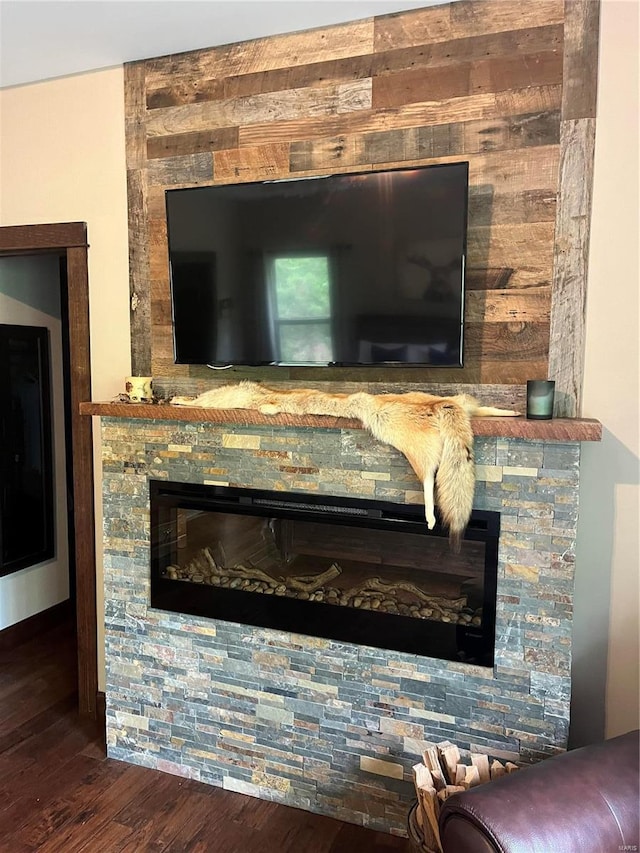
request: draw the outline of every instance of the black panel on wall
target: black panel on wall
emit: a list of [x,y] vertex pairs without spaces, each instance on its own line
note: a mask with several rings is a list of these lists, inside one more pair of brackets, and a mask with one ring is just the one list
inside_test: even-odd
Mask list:
[[49,336],[47,328],[0,324],[0,475],[0,575],[5,575],[42,562],[54,556],[54,517],[50,374],[49,363]]

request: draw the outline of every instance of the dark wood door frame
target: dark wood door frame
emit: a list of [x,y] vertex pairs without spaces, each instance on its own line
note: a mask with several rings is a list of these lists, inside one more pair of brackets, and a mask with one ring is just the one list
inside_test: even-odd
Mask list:
[[80,415],[80,403],[90,401],[91,389],[88,274],[88,248],[86,222],[0,227],[0,256],[57,252],[66,259],[71,421],[71,437],[73,473],[73,522],[75,535],[76,613],[78,660],[78,690],[79,710],[81,714],[95,717],[97,712],[97,633],[95,529],[92,424],[90,417]]

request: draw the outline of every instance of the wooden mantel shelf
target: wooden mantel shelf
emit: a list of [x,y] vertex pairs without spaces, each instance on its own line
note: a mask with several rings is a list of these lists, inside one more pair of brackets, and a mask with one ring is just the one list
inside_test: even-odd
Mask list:
[[[165,404],[112,403],[106,402],[85,402],[80,404],[80,414],[116,418],[122,418],[239,424],[243,425],[313,427],[336,429],[359,429],[363,426],[359,420],[328,416],[283,414],[275,415],[265,415],[253,410],[223,410]],[[598,420],[558,418],[551,420],[528,420],[523,417],[511,418],[491,418],[473,419],[474,435],[538,440],[574,441],[579,442],[600,441],[602,437],[602,425]]]

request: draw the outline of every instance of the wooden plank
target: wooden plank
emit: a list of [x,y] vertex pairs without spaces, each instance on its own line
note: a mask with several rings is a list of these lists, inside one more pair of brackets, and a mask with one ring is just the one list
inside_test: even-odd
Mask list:
[[501,225],[488,228],[471,226],[468,230],[467,241],[467,253],[468,265],[473,268],[516,268],[532,266],[540,268],[547,265],[551,271],[553,262],[553,245],[554,223],[543,222],[512,225]]
[[[332,382],[375,383],[377,387],[382,383],[392,383],[398,385],[406,383],[430,390],[437,385],[454,384],[458,386],[467,385],[467,392],[474,394],[486,384],[511,386],[516,385],[524,385],[529,378],[547,375],[547,363],[546,350],[544,356],[520,361],[506,361],[503,354],[493,358],[486,357],[481,361],[478,354],[480,346],[474,346],[475,352],[465,352],[465,368],[396,368],[328,368],[323,371],[324,382]],[[317,380],[318,370],[311,368],[289,368],[289,378],[301,384]],[[276,373],[272,379],[267,378],[263,381],[282,381],[275,368]],[[242,378],[252,378],[243,374]],[[254,373],[253,378],[260,375]]]
[[0,252],[17,254],[26,253],[32,253],[41,249],[45,250],[66,249],[72,246],[87,246],[87,227],[85,222],[72,222],[70,223],[57,223],[37,225],[26,225],[6,226],[0,227]]
[[515,271],[513,267],[501,267],[491,268],[483,267],[475,268],[467,267],[465,273],[465,281],[467,294],[471,291],[477,291],[499,289],[501,290],[508,287]]
[[524,291],[516,290],[485,290],[467,291],[465,301],[465,322],[484,323],[508,323],[512,322],[541,323],[548,324],[550,320],[551,296],[551,287],[529,289]]
[[[166,371],[173,375],[176,369],[171,325],[159,325],[153,327],[153,342],[152,359],[154,382],[155,386],[155,376]],[[186,365],[184,369],[178,368],[178,375],[188,375],[189,369]],[[160,365],[164,366],[160,370]]]
[[[545,261],[530,267],[523,267],[514,269],[509,278],[507,286],[521,290],[528,288],[550,287],[552,282],[552,276],[553,270]],[[498,269],[508,272],[509,267],[497,268],[488,267],[489,271],[495,271]],[[481,287],[469,288],[472,289],[482,289]],[[472,267],[472,275],[475,270]]]
[[[147,214],[149,221],[154,220],[166,220],[166,214],[165,188],[161,185],[147,187],[146,197],[147,205]],[[178,187],[172,185],[171,189],[177,189]]]
[[560,84],[562,80],[562,53],[556,49],[533,54],[478,60],[471,62],[459,62],[454,66],[445,65],[428,68],[421,67],[373,78],[372,104],[375,109],[391,108],[422,101],[437,101],[450,98],[539,86]]
[[329,169],[337,171],[346,167],[360,166],[369,163],[366,157],[363,137],[351,135],[339,135],[341,136],[321,138],[317,140],[300,142],[291,145],[289,162],[288,166],[291,173],[321,171],[325,169]]
[[372,62],[372,76],[376,77],[388,73],[393,73],[421,66],[425,68],[448,66],[454,66],[461,62],[471,63],[477,61],[552,50],[562,52],[564,29],[561,24],[556,23],[548,26],[538,26],[522,29],[481,33],[440,42],[429,39],[411,46],[392,46],[387,50],[374,54]]
[[160,185],[164,187],[180,185],[207,184],[213,182],[214,172],[214,166],[213,155],[209,152],[150,160],[146,172],[148,186]]
[[472,92],[478,93],[487,92],[498,92],[519,89],[524,89],[534,86],[562,84],[562,51],[556,48],[552,48],[534,53],[528,52],[520,55],[503,57],[475,62],[471,65],[470,82]]
[[152,300],[156,295],[153,282],[160,281],[164,282],[165,293],[168,295],[169,273],[169,265],[167,231],[167,224],[165,219],[156,219],[148,221],[149,271],[149,279],[148,284]]
[[145,86],[147,69],[145,61],[124,64],[125,123],[128,213],[131,341],[132,373],[142,375],[149,375],[151,344],[149,322],[149,298],[147,290],[148,262],[146,210],[146,191],[147,185],[146,166],[145,115]]
[[364,153],[367,162],[375,164],[405,159],[413,160],[451,155],[468,155],[494,150],[510,150],[533,146],[557,144],[559,140],[559,110],[485,120],[464,122],[366,134]]
[[147,84],[151,90],[171,84],[181,79],[213,79],[306,65],[310,63],[353,57],[357,55],[370,55],[373,51],[373,39],[374,25],[373,19],[363,19],[356,21],[324,28],[271,36],[218,47],[147,60]]
[[549,325],[544,323],[500,322],[486,324],[470,322],[465,327],[465,349],[467,357],[490,361],[500,359],[513,363],[524,361],[542,361],[547,355],[549,339]]
[[168,86],[147,92],[147,108],[152,109],[218,100],[229,100],[302,88],[323,87],[331,83],[341,83],[372,77],[373,59],[372,55],[356,55],[320,62],[313,62],[303,65],[217,78],[193,78],[173,80]]
[[272,145],[265,145],[258,147],[214,152],[214,168],[217,183],[236,183],[246,181],[253,181],[275,179],[286,177],[289,172],[289,147],[285,144],[280,143]]
[[[507,385],[525,385],[529,379],[547,375],[547,362],[546,353],[544,357],[530,359],[519,362],[511,361],[495,361],[485,358],[479,366],[479,383],[503,383]],[[519,410],[524,412],[524,406],[520,406]]]
[[468,220],[476,226],[488,226],[492,224],[517,224],[527,222],[555,221],[556,211],[556,195],[555,191],[541,189],[496,193],[491,185],[477,185],[469,189]]
[[238,127],[228,127],[220,129],[178,134],[160,137],[153,137],[147,141],[147,158],[151,160],[212,151],[238,147]]
[[564,15],[563,0],[538,0],[534,3],[523,4],[517,0],[466,0],[461,2],[423,8],[418,10],[375,18],[374,48],[377,53],[393,47],[398,48],[433,42],[438,42],[495,32],[508,31],[562,23]]
[[507,266],[501,267],[467,267],[466,274],[466,283],[467,291],[499,289],[508,288],[522,291],[528,288],[550,288],[552,279],[552,270],[546,263],[538,266],[523,268],[515,268]]
[[[275,415],[264,415],[254,410],[225,410],[171,405],[166,403],[158,404],[142,404],[95,402],[86,402],[81,409],[82,414],[113,418],[143,419],[209,423],[230,423],[281,426],[296,426],[332,429],[363,429],[360,420],[329,416],[281,414]],[[523,416],[515,418],[472,418],[472,426],[475,435],[573,441],[600,441],[602,436],[602,424],[594,419],[557,419],[546,421],[529,421]],[[489,397],[486,404],[495,404],[496,399]],[[438,386],[434,385],[429,389],[439,394]]]
[[374,109],[394,108],[405,104],[428,101],[439,101],[472,94],[471,79],[471,63],[458,62],[456,65],[431,68],[421,68],[407,70],[397,74],[389,74],[373,78],[372,95],[372,105]]
[[[158,377],[159,382],[157,387],[170,388],[169,396],[181,393],[188,388],[187,383],[193,369],[193,367],[186,365],[175,365],[173,356],[166,358],[161,358],[154,354],[153,359],[153,363],[154,387],[156,384],[156,377]],[[204,367],[201,369],[206,369],[211,372],[208,368]]]
[[[167,300],[152,300],[151,307],[151,322],[154,333],[154,340],[160,336],[166,337],[167,331],[171,337],[172,319],[171,302]],[[162,330],[160,327],[164,327]]]
[[552,110],[501,117],[495,119],[464,123],[464,152],[469,153],[477,153],[490,150],[507,150],[559,143],[559,130],[560,116],[558,110]]
[[595,146],[595,119],[587,119],[562,122],[560,178],[557,221],[554,238],[554,259],[551,332],[549,351],[549,377],[556,381],[554,412],[555,416],[574,417],[581,413],[585,331],[585,317],[593,178],[593,162]]
[[[525,418],[509,418],[510,426],[504,428],[503,435],[515,438],[523,438],[530,441],[541,438],[548,441],[602,441],[602,423],[592,418],[555,418],[549,421],[530,421]],[[472,423],[474,435],[492,435],[491,418],[474,418]],[[515,772],[509,766],[512,762],[507,762],[507,773]],[[543,429],[539,428],[540,424],[547,424]]]
[[596,117],[598,54],[599,48],[599,32],[600,0],[566,0],[565,7],[564,81],[563,89],[562,116],[563,120],[570,120]]
[[144,62],[124,63],[125,133],[126,159],[128,169],[140,169],[144,167],[146,158],[145,143],[145,82],[146,70]]
[[163,359],[168,359],[172,364],[174,360],[172,329],[171,321],[169,317],[164,325],[159,323],[154,326],[154,358]]
[[[503,356],[493,359],[485,358],[481,362],[477,355],[465,353],[465,368],[374,368],[368,367],[322,368],[322,385],[336,383],[342,386],[346,383],[370,386],[375,390],[383,382],[399,385],[409,383],[413,388],[418,387],[430,390],[438,385],[455,384],[468,393],[478,395],[486,385],[500,386],[520,392],[528,379],[547,375],[548,369],[547,353],[542,357],[519,361],[506,361]],[[212,371],[205,366],[187,366],[174,364],[169,340],[165,345],[166,357],[154,356],[153,365],[154,386],[159,389],[172,388],[171,394],[192,392],[187,388],[203,383],[199,390],[204,390],[212,385]],[[282,368],[276,367],[255,368],[238,366],[224,372],[229,381],[247,379],[266,382],[281,382],[291,380],[303,386],[318,382],[318,369],[303,367]],[[514,407],[523,410],[523,405]]]
[[531,146],[557,144],[559,140],[560,111],[518,116],[411,128],[358,135],[344,135],[316,140],[293,143],[291,147],[291,172],[321,170],[337,163],[341,165],[358,165],[429,159],[436,157],[471,154],[492,150],[506,150]]
[[[509,32],[492,33],[452,41],[391,50],[376,54],[363,54],[258,72],[219,77],[200,76],[174,77],[166,84],[155,88],[150,81],[146,94],[147,110],[215,100],[222,100],[300,88],[304,88],[354,80],[422,67],[443,66],[454,66],[462,60],[468,62],[523,53],[533,54],[543,50],[562,50],[563,26],[553,25]],[[220,73],[229,74],[228,69]]]
[[186,106],[171,107],[150,113],[146,125],[146,132],[149,137],[206,130],[246,124],[292,120],[307,116],[324,116],[356,110],[369,109],[371,105],[371,79],[361,80],[318,88],[298,89],[224,101],[200,103]]
[[[158,278],[151,277],[150,283],[152,302],[162,300],[170,301],[168,267],[168,256],[167,261],[163,266],[159,261],[158,266],[162,270]],[[166,248],[164,254],[167,255]]]
[[462,155],[464,151],[464,123],[459,123],[446,124],[367,134],[363,135],[363,157],[365,162],[375,165],[395,161],[428,159],[452,155]]
[[463,121],[488,120],[512,115],[551,111],[559,108],[561,100],[561,85],[532,87],[526,89],[453,98],[437,102],[421,102],[385,110],[362,109],[341,115],[306,116],[292,120],[260,121],[239,127],[239,146],[257,145],[265,140],[294,142],[344,134],[373,133],[396,129],[419,127]]
[[159,81],[156,86],[148,86],[146,93],[146,110],[161,109],[166,107],[190,104],[199,102],[221,100],[224,96],[224,81],[219,78],[210,78],[190,75],[169,82]]
[[127,192],[129,207],[129,246],[131,342],[132,374],[137,375],[151,375],[151,345],[149,281],[149,265],[146,206],[146,171],[137,169],[127,171]]
[[97,638],[96,571],[92,424],[80,415],[80,404],[91,399],[90,325],[89,319],[88,250],[86,246],[69,248],[67,252],[67,306],[68,314],[70,418],[73,491],[75,551],[76,608],[79,708],[81,713],[95,717],[98,684],[97,669]]

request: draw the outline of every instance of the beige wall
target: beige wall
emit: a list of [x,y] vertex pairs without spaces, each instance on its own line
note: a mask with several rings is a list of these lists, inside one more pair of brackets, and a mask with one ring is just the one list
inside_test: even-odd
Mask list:
[[[639,585],[639,377],[639,186],[639,9],[638,0],[603,0],[601,11],[601,37],[594,193],[587,308],[586,354],[583,415],[600,418],[605,429],[602,445],[584,446],[578,539],[576,600],[576,638],[581,660],[575,662],[581,673],[577,688],[584,691],[583,699],[575,710],[586,726],[590,706],[596,713],[605,687],[605,730],[609,737],[638,727]],[[605,685],[599,677],[600,662],[606,652],[608,659]]]
[[7,225],[78,221],[87,221],[89,250],[90,315],[93,394],[98,399],[107,399],[123,389],[123,378],[130,370],[126,177],[124,137],[123,70],[118,68],[0,91],[0,224]]
[[[118,68],[0,91],[0,225],[9,225],[77,221],[86,221],[88,230],[92,391],[94,399],[107,400],[123,389],[124,378],[130,371],[130,355],[127,210],[124,135],[123,69]],[[101,690],[104,686],[104,665],[102,651],[102,545],[101,524],[98,520],[96,540],[97,550],[99,679]],[[96,435],[96,518],[101,518],[99,441]]]
[[[604,421],[606,438],[601,445],[585,445],[576,605],[576,719],[586,738],[598,736],[599,716],[591,711],[601,700],[597,687],[605,684],[606,652],[611,653],[606,685],[607,731],[612,734],[637,724],[637,625],[638,391],[632,368],[638,364],[637,161],[637,0],[604,0],[602,13],[601,78],[590,280],[589,285],[584,414]],[[0,179],[2,186],[0,225],[79,220],[88,222],[93,386],[94,399],[107,400],[122,389],[122,379],[130,370],[128,298],[127,239],[122,69],[116,69],[0,91]],[[101,591],[101,530],[98,524],[98,586]],[[101,688],[104,683],[102,659],[99,667]],[[635,177],[624,172],[635,167]],[[609,633],[609,600],[612,613]]]

